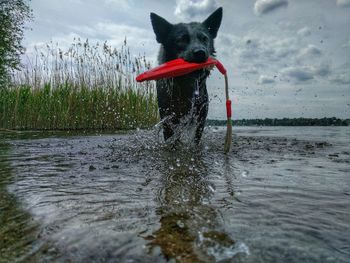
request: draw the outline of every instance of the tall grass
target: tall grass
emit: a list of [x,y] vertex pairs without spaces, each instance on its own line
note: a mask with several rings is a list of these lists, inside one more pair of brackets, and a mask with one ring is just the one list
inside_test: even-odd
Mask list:
[[144,56],[133,57],[130,53],[126,41],[119,50],[113,48],[106,43],[100,44],[90,44],[88,40],[84,42],[78,39],[66,50],[61,49],[58,44],[48,43],[45,48],[36,48],[34,54],[26,63],[25,69],[14,73],[12,77],[12,84],[5,87],[0,87],[0,127],[8,129],[130,129],[138,127],[142,128],[151,126],[159,120],[154,87],[153,83],[139,83],[135,82],[135,76],[150,67]]

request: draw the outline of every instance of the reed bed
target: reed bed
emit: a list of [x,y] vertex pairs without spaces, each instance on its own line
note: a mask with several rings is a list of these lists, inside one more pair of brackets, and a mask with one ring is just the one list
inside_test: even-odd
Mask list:
[[158,120],[158,112],[154,84],[149,82],[140,84],[135,81],[136,75],[150,67],[144,56],[132,57],[125,41],[120,49],[116,49],[105,43],[90,44],[88,40],[83,42],[77,38],[72,45],[66,50],[61,49],[58,44],[49,43],[43,48],[36,48],[34,54],[27,61],[24,69],[13,73],[11,84],[0,88],[0,127],[7,129],[42,130],[68,130],[93,129],[104,130],[144,128],[154,125]]

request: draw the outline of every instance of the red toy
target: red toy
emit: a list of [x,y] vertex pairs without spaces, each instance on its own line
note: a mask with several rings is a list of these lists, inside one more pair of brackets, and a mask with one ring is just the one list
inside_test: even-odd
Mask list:
[[203,63],[197,63],[187,62],[181,58],[172,60],[152,69],[141,74],[136,77],[137,82],[141,82],[147,80],[157,80],[163,78],[169,78],[181,76],[203,68],[215,65],[224,76],[226,74],[226,70],[223,66],[219,61],[209,57],[207,61]]
[[224,75],[225,79],[226,108],[227,114],[227,131],[225,141],[225,145],[224,149],[226,153],[229,151],[232,139],[231,103],[231,101],[229,98],[228,87],[228,83],[227,72],[223,65],[217,60],[213,58],[209,57],[207,61],[202,63],[198,63],[188,62],[181,58],[170,61],[163,64],[159,66],[145,72],[141,74],[136,77],[136,81],[140,82],[148,80],[157,80],[163,78],[171,78],[180,76],[185,75],[197,70],[208,67],[214,66]]

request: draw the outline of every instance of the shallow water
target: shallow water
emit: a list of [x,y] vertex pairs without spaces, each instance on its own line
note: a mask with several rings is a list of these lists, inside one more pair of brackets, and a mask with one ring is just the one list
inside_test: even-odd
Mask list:
[[0,262],[16,261],[49,262],[234,262],[350,262],[350,127],[234,127],[232,151],[227,156],[222,153],[225,129],[213,127],[206,130],[202,145],[195,149],[191,146],[183,145],[174,150],[162,143],[156,131],[139,131],[134,133],[96,135],[57,133],[0,133]]

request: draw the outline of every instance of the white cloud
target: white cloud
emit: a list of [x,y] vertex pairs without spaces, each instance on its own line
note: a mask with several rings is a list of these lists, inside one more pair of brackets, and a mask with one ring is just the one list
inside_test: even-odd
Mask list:
[[158,48],[155,48],[156,41],[152,33],[148,30],[138,27],[125,24],[109,22],[99,22],[93,26],[70,26],[70,28],[75,34],[79,34],[82,39],[88,38],[92,41],[108,41],[109,44],[117,48],[121,47],[123,44],[125,39],[127,39],[127,43],[130,48],[132,53],[136,55],[145,53],[148,59],[152,61],[156,61],[156,53],[158,52]]
[[41,41],[37,42],[30,42],[26,47],[26,54],[29,56],[35,54],[35,49],[41,50],[41,51],[45,49],[48,45],[52,46],[53,45],[57,46],[56,45],[60,48],[64,49],[68,49],[72,44],[75,38],[76,40],[80,39],[84,40],[81,35],[71,32],[71,33],[63,35],[55,36],[45,42]]
[[275,82],[274,78],[269,77],[265,75],[260,75],[258,82],[258,84],[270,84]]
[[125,24],[109,22],[99,22],[93,26],[71,26],[71,28],[86,35],[89,35],[93,37],[102,36],[102,39],[121,38],[123,41],[125,37],[136,38],[150,38],[148,39],[154,38],[148,30],[138,27]]
[[176,6],[174,14],[180,18],[183,19],[191,19],[195,17],[200,17],[207,16],[212,12],[218,7],[217,1],[215,0],[177,0],[176,2]]
[[313,57],[317,57],[321,55],[322,53],[322,52],[319,48],[314,45],[308,45],[308,46],[300,50],[299,55],[299,57],[306,57],[304,56]]
[[260,15],[264,14],[281,7],[289,5],[288,4],[288,0],[257,0],[255,3],[254,7],[254,11],[256,15]]
[[350,0],[337,0],[336,3],[337,5],[341,7],[350,6]]
[[308,28],[310,27],[304,27],[300,29],[297,31],[297,33],[300,37],[301,36],[305,37],[310,35],[311,33],[310,29]]

